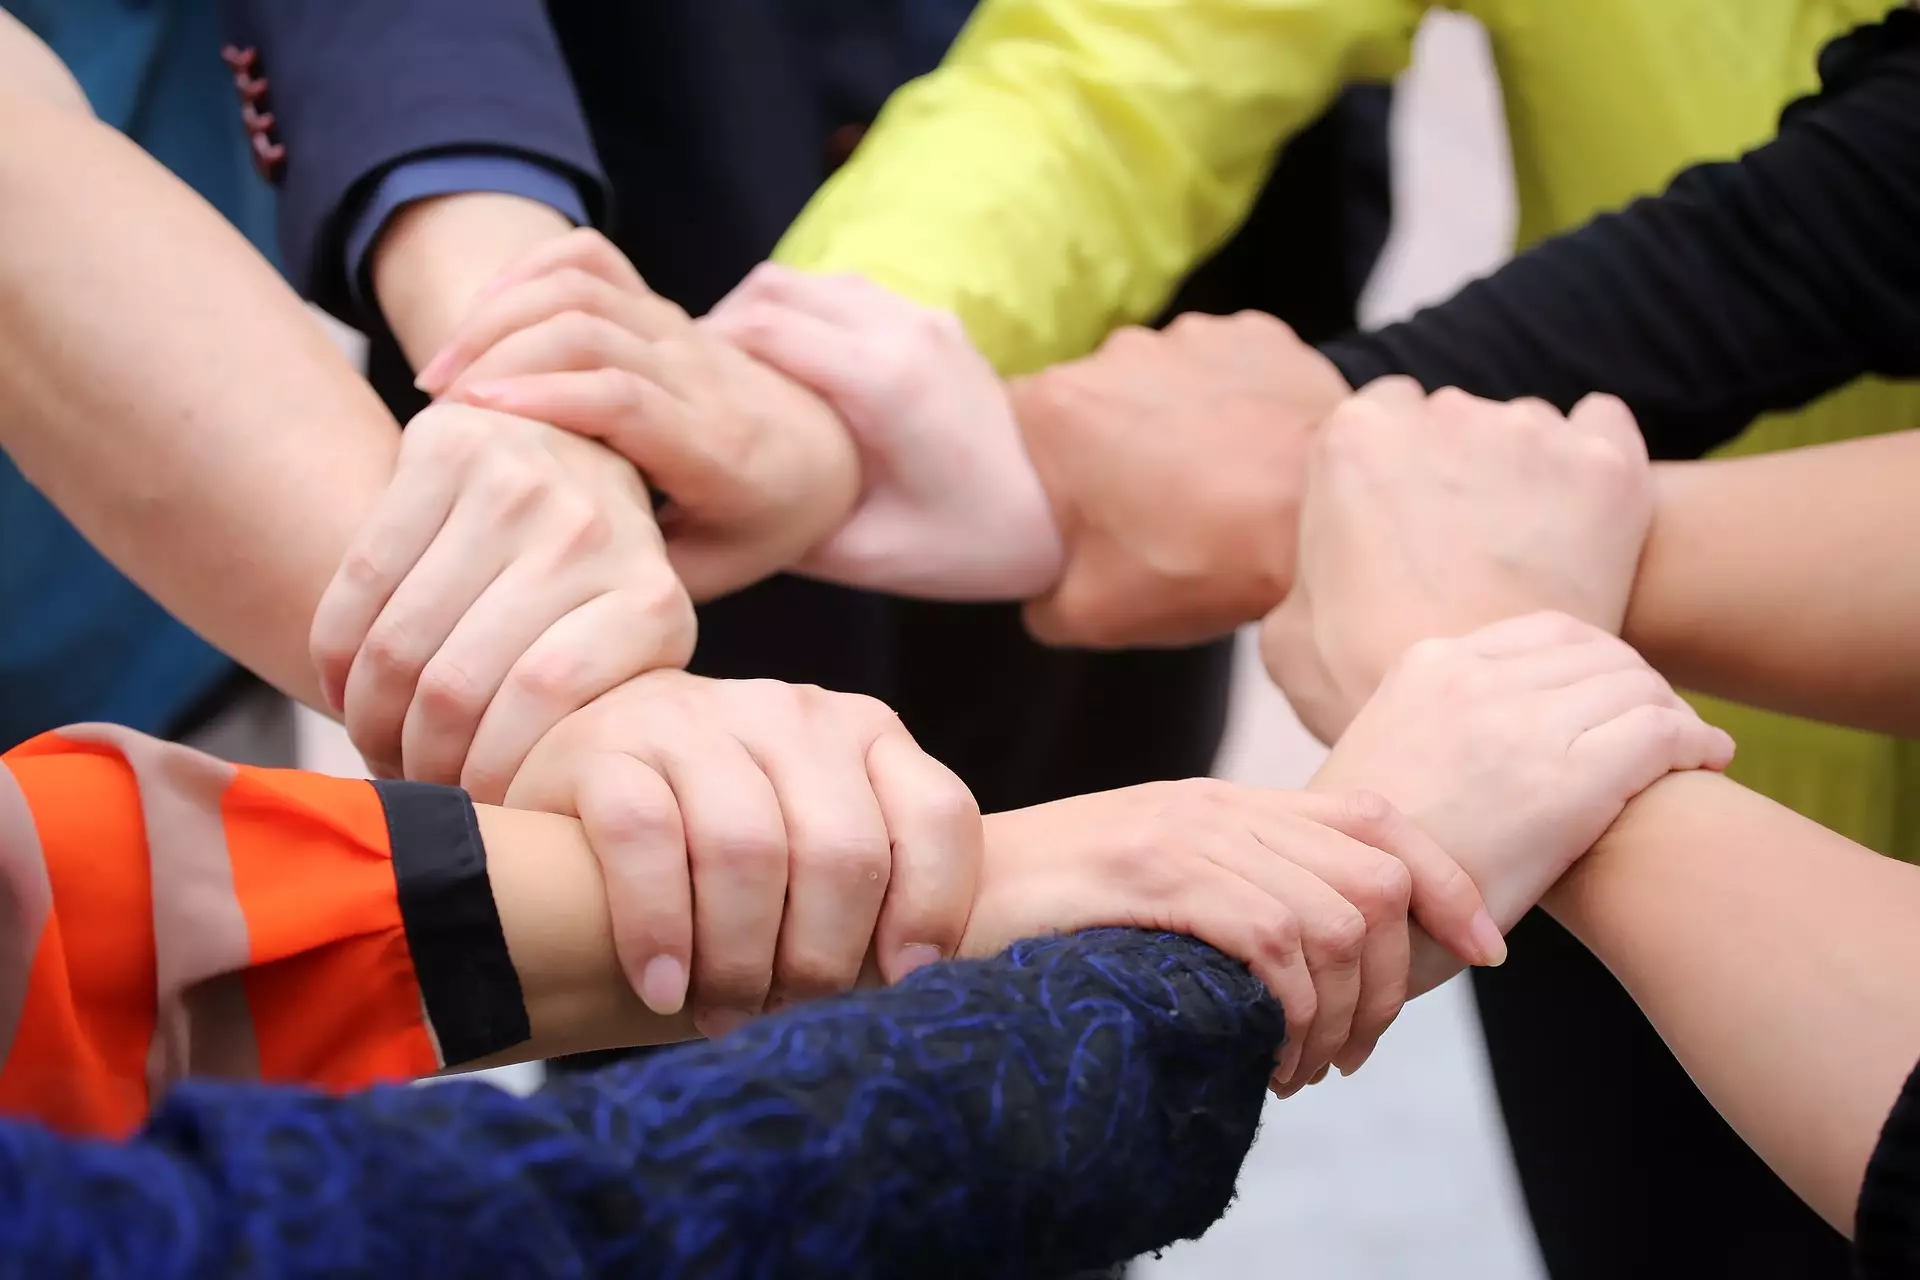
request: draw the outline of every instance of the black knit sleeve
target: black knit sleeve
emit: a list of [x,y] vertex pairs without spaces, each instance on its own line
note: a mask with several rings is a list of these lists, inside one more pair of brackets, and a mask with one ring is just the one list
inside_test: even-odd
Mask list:
[[1343,338],[1322,348],[1355,386],[1388,374],[1408,374],[1430,389],[1452,385],[1489,398],[1539,397],[1566,409],[1596,390],[1620,396],[1635,411],[1656,457],[1690,459],[1730,439],[1761,413],[1794,409],[1868,372],[1904,378],[1920,374],[1920,12],[1901,11],[1837,40],[1821,55],[1822,91],[1788,108],[1777,139],[1733,162],[1702,165],[1683,172],[1666,191],[1540,245],[1443,303],[1376,333]]
[[1863,1280],[1909,1280],[1920,1273],[1920,1067],[1910,1077],[1885,1126],[1867,1172],[1858,1209],[1855,1233],[1859,1274]]

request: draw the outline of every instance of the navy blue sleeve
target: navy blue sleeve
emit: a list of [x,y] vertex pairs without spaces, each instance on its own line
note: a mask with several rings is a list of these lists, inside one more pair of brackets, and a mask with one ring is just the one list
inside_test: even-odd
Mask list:
[[1490,276],[1403,323],[1322,346],[1353,386],[1390,374],[1408,374],[1430,389],[1451,385],[1494,400],[1536,396],[1566,410],[1589,392],[1617,394],[1635,412],[1656,458],[1693,458],[1731,439],[1763,413],[1792,410],[1867,373],[1904,378],[1920,376],[1920,77],[1920,13],[1905,9],[1833,42],[1821,56],[1822,92],[1789,108],[1776,139],[1733,162],[1702,165],[1680,174],[1666,191],[1536,246]]
[[1225,1210],[1255,1131],[1284,1018],[1246,968],[1191,940],[1114,929],[1020,944],[997,960],[929,966],[895,987],[815,1002],[758,1021],[720,1041],[693,1044],[557,1083],[524,1100],[475,1082],[377,1090],[341,1099],[254,1087],[195,1084],[177,1089],[129,1144],[73,1141],[24,1124],[0,1125],[0,1255],[14,1274],[172,1277],[386,1275],[572,1277],[1049,1277],[1105,1267],[1205,1231]]
[[579,227],[591,221],[578,186],[564,173],[524,157],[492,152],[473,152],[407,158],[386,172],[354,213],[346,237],[344,268],[358,304],[365,305],[369,298],[368,255],[388,220],[407,205],[435,197],[471,192],[506,193],[547,204]]
[[475,150],[528,158],[569,179],[585,199],[588,215],[598,222],[606,216],[607,190],[573,83],[541,0],[225,0],[233,45],[255,53],[252,75],[266,86],[254,109],[271,115],[272,142],[285,151],[274,167],[280,189],[279,232],[287,272],[301,292],[347,322],[369,328],[372,318],[356,312],[345,250],[356,216],[388,170],[411,158]]

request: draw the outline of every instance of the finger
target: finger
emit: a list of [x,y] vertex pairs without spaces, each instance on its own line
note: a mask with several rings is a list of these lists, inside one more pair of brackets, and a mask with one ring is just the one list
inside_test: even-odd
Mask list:
[[708,1038],[721,1036],[762,1011],[770,989],[787,885],[788,845],[781,809],[772,783],[742,745],[731,736],[716,734],[682,735],[663,755],[659,765],[679,804],[692,873],[694,934],[691,989],[696,1025]]
[[1576,404],[1568,420],[1569,426],[1576,430],[1606,441],[1620,450],[1624,457],[1645,463],[1649,456],[1645,437],[1632,413],[1622,401],[1613,396],[1595,393],[1588,395]]
[[698,490],[710,482],[716,465],[710,453],[700,445],[701,436],[686,404],[650,378],[617,367],[591,370],[532,374],[467,387],[465,397],[473,403],[544,422],[557,428],[599,440],[634,463],[654,484],[670,495]]
[[783,277],[797,273],[794,268],[772,261],[763,261],[754,267],[703,316],[699,323],[704,327],[712,327],[723,324],[728,314],[735,309],[748,303],[769,300]]
[[[1195,938],[1248,965],[1282,1006],[1285,1017],[1285,1038],[1277,1056],[1275,1076],[1286,1081],[1294,1078],[1318,1016],[1318,993],[1303,949],[1300,923],[1289,905],[1229,868],[1224,860],[1199,860],[1167,904],[1166,928]],[[1124,903],[1115,903],[1122,919],[1127,914]]]
[[739,307],[719,331],[742,351],[801,384],[831,404],[839,405],[866,380],[867,365],[862,358],[862,345],[844,329],[802,311],[767,302],[754,302]]
[[1320,838],[1295,839],[1286,843],[1284,856],[1321,880],[1361,913],[1366,928],[1358,965],[1358,998],[1344,1045],[1330,1059],[1346,1075],[1362,1066],[1405,1002],[1409,981],[1411,945],[1407,914],[1412,883],[1410,869],[1394,856],[1358,839],[1348,839],[1334,828],[1324,828]]
[[887,826],[868,776],[863,742],[833,725],[811,731],[797,729],[748,744],[772,783],[785,824],[789,861],[785,919],[780,925],[772,994],[782,1003],[803,1001],[851,988],[872,945],[876,925],[892,873]]
[[459,489],[460,475],[453,469],[412,465],[403,457],[389,486],[355,535],[344,559],[318,602],[310,628],[309,644],[327,702],[336,713],[342,711],[349,671],[376,621],[396,591],[437,538],[452,511]]
[[1420,383],[1410,377],[1402,375],[1388,375],[1366,384],[1355,396],[1357,400],[1396,412],[1424,406],[1428,397]]
[[[501,655],[508,663],[484,704],[465,748],[454,774],[474,797],[503,795],[538,741],[565,718],[626,681],[653,669],[683,666],[691,654],[681,613],[662,607],[656,595],[634,587],[595,594],[555,621],[515,655],[505,625],[491,634],[477,606],[470,628],[466,621],[443,649],[457,665],[470,643],[490,679]],[[435,737],[430,727],[422,736]]]
[[545,318],[506,334],[480,354],[442,393],[445,399],[475,403],[470,389],[523,375],[589,370],[610,367],[636,372],[673,391],[672,363],[659,357],[659,345],[601,317],[572,311]]
[[1734,755],[1734,740],[1722,730],[1707,724],[1692,713],[1661,706],[1641,705],[1581,735],[1570,747],[1569,762],[1586,776],[1594,776],[1622,806],[1669,771],[1697,769],[1724,770]]
[[983,854],[984,834],[979,808],[967,786],[952,771],[923,751],[903,728],[882,734],[867,751],[866,766],[892,846],[892,875],[873,938],[881,969],[888,982],[897,982],[915,968],[956,955],[969,918]]
[[643,287],[622,287],[578,266],[568,266],[495,291],[474,306],[444,347],[420,375],[422,389],[439,396],[455,386],[472,365],[509,337],[567,314],[593,316],[641,338],[656,338],[685,330],[691,324],[683,310]]
[[1439,854],[1433,869],[1449,868],[1442,893],[1458,893],[1453,877],[1466,882],[1466,896],[1478,910],[1480,899],[1469,878],[1381,796],[1367,791],[1335,796],[1302,793],[1308,829],[1284,844],[1283,855],[1319,878],[1359,910],[1367,926],[1360,962],[1360,996],[1346,1046],[1332,1059],[1346,1075],[1362,1066],[1404,1003],[1408,989],[1411,945],[1408,917],[1416,864],[1428,873],[1425,854]]
[[1574,644],[1608,634],[1599,628],[1563,613],[1552,611],[1540,611],[1503,620],[1483,627],[1460,638],[1469,651],[1482,657],[1497,658],[1510,657],[1545,648]]
[[763,264],[727,301],[729,315],[711,317],[725,333],[749,306],[770,306],[811,317],[833,328],[855,332],[870,329],[889,315],[915,308],[903,298],[855,273],[813,274],[773,264]]
[[1208,857],[1288,907],[1299,922],[1299,938],[1312,978],[1317,1000],[1313,1027],[1302,1039],[1300,1057],[1288,1082],[1302,1081],[1346,1047],[1361,994],[1361,962],[1368,926],[1359,910],[1325,882],[1291,859],[1288,850],[1316,839],[1315,825],[1296,818],[1287,838],[1273,843],[1250,832],[1207,849]]
[[605,752],[582,763],[576,786],[576,805],[586,838],[599,864],[605,882],[616,953],[626,979],[650,1010],[665,1017],[679,1012],[686,1003],[694,937],[693,904],[685,836],[675,795],[664,779],[645,763],[628,755]]
[[[377,689],[382,697],[399,703],[400,755],[412,779],[449,785],[461,783],[474,735],[510,669],[548,628],[593,597],[592,585],[570,574],[554,575],[518,560],[482,589],[435,641],[410,684],[392,680]],[[475,800],[497,804],[511,775],[473,790]]]
[[1648,667],[1641,665],[1634,668],[1598,674],[1548,694],[1548,712],[1570,742],[1586,731],[1597,728],[1639,707],[1664,708],[1697,719],[1697,713],[1674,692],[1666,680]]
[[[406,777],[406,720],[429,668],[433,668],[446,641],[477,601],[484,598],[502,569],[502,556],[491,529],[482,528],[479,505],[461,500],[433,542],[388,599],[350,666],[343,690],[344,724],[357,750]],[[458,669],[440,663],[436,678],[444,682],[432,695],[436,705],[471,701]],[[453,781],[457,773],[415,779]],[[476,721],[482,703],[469,707]]]
[[1436,940],[1469,965],[1499,965],[1508,954],[1505,941],[1472,877],[1435,841],[1383,796],[1366,790],[1327,795],[1314,792],[1261,792],[1256,794],[1277,800],[1293,813],[1391,855],[1405,867],[1409,878],[1405,903],[1416,921]]

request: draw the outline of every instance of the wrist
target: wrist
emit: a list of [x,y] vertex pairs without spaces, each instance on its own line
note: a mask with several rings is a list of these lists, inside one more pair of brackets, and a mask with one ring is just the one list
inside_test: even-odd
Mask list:
[[473,192],[429,198],[405,206],[390,218],[373,247],[370,264],[374,292],[384,318],[414,369],[423,366],[445,343],[488,282],[529,249],[574,229],[569,218],[540,201],[498,192]]

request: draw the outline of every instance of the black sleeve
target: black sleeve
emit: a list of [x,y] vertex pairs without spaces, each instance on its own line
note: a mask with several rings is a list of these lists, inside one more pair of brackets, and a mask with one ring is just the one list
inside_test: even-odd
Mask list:
[[1920,1067],[1909,1078],[1886,1124],[1868,1168],[1857,1213],[1855,1234],[1859,1275],[1865,1280],[1907,1280],[1920,1274]]
[[541,0],[226,0],[226,20],[236,56],[251,53],[235,71],[244,101],[253,83],[253,110],[270,115],[270,143],[281,150],[268,169],[280,188],[280,242],[289,276],[301,292],[341,318],[365,328],[372,318],[357,314],[344,263],[345,241],[354,213],[384,173],[407,158],[472,150],[528,157],[575,181],[596,221],[605,217],[606,186],[571,77]]
[[1322,348],[1355,386],[1389,374],[1409,374],[1430,389],[1451,385],[1490,398],[1539,397],[1567,410],[1588,392],[1612,392],[1634,409],[1656,458],[1693,458],[1734,437],[1759,414],[1798,407],[1868,372],[1904,378],[1920,374],[1920,12],[1903,11],[1833,42],[1821,56],[1822,92],[1787,109],[1778,138],[1735,161],[1698,166],[1682,173],[1665,192],[1545,242],[1445,302],[1374,334],[1350,336]]

